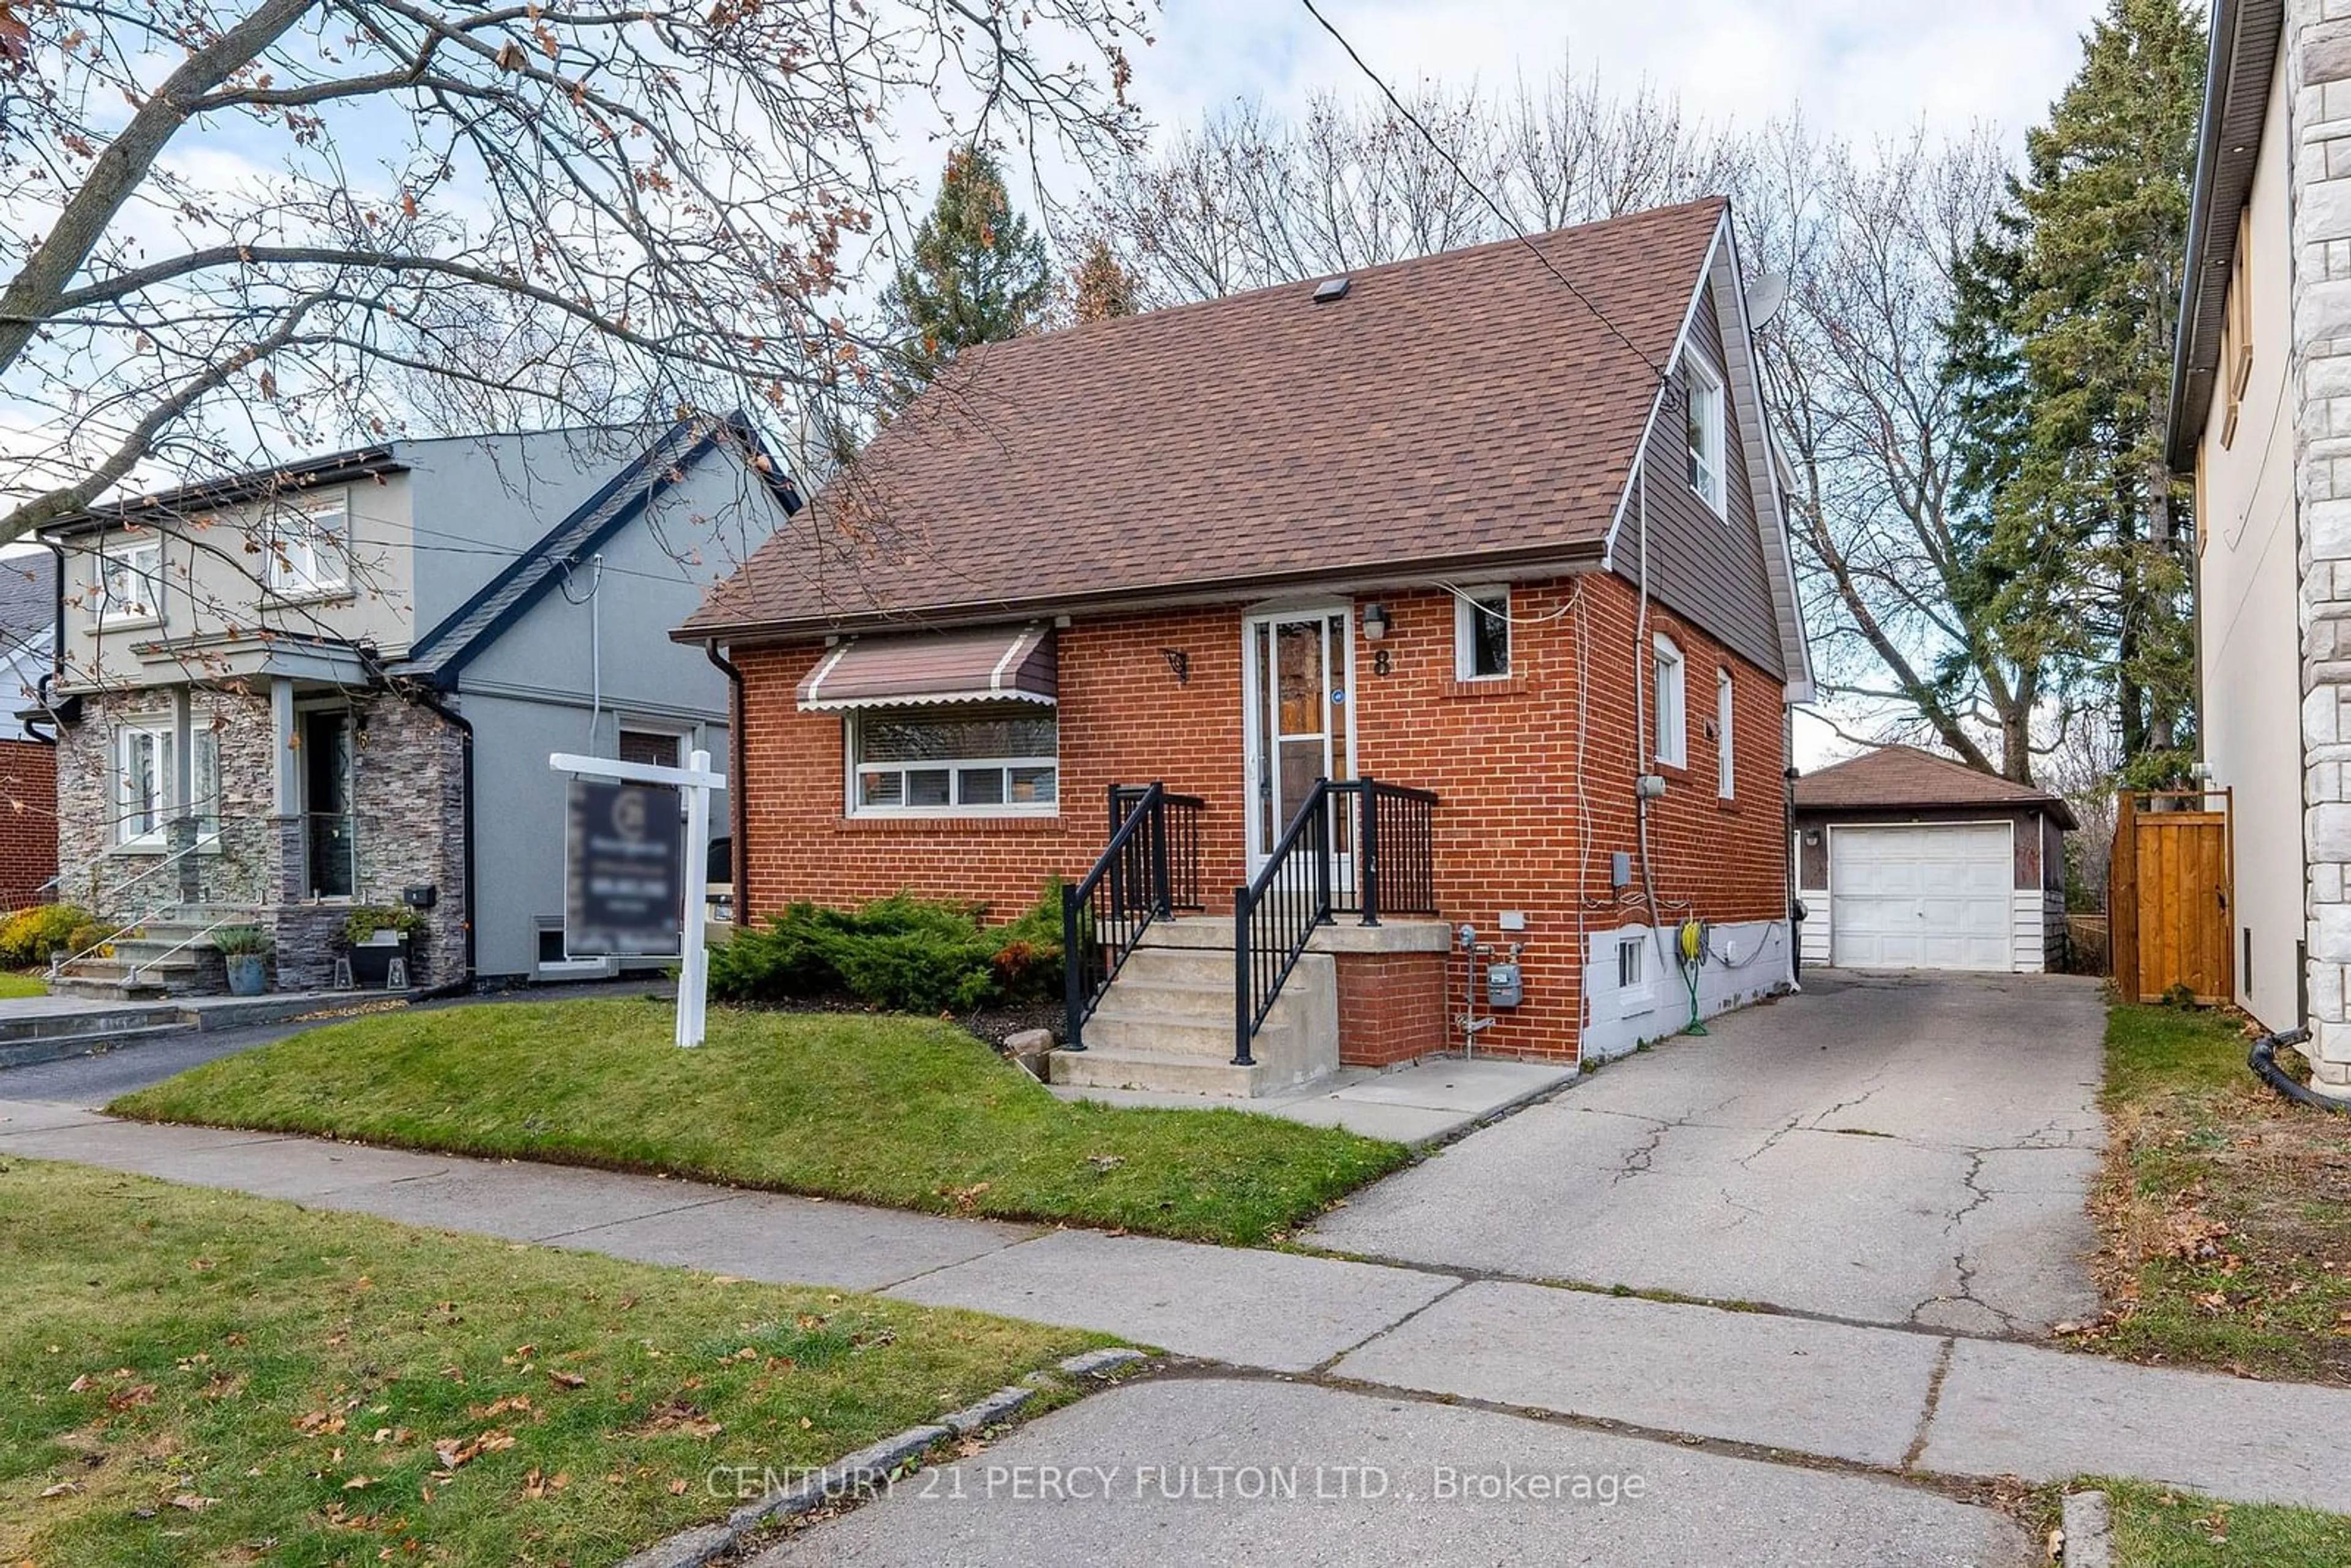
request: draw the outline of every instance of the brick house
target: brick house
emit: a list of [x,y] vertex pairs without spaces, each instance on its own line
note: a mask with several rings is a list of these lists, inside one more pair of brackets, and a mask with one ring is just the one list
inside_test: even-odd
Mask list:
[[47,550],[0,558],[0,910],[14,910],[39,901],[57,871],[54,740],[37,722],[28,724],[20,711],[32,704],[52,661],[58,577],[56,558]]
[[[1083,893],[1071,1011],[1087,1051],[1053,1059],[1068,1082],[1258,1092],[1327,1070],[1460,1049],[1558,1059],[1613,1053],[1680,1027],[1689,1009],[1670,937],[1687,916],[1713,923],[1699,1004],[1711,1012],[1787,982],[1786,708],[1811,686],[1727,204],[1710,201],[975,350],[674,633],[714,645],[739,673],[738,902],[756,915],[799,899],[842,905],[905,888],[1017,912],[1058,877]],[[1521,984],[1514,1005],[1489,982],[1516,955]]]
[[110,505],[44,530],[63,558],[66,587],[43,719],[57,737],[58,894],[131,931],[114,950],[71,965],[67,982],[105,993],[217,989],[223,976],[209,937],[224,925],[262,924],[275,933],[275,985],[289,991],[329,984],[350,912],[362,905],[412,906],[425,927],[408,956],[413,982],[434,987],[478,977],[583,978],[614,972],[613,960],[567,961],[563,948],[565,781],[547,762],[557,750],[675,765],[696,747],[726,756],[727,683],[705,658],[665,636],[708,582],[769,532],[798,497],[768,481],[737,425],[691,418],[666,429],[402,441]]

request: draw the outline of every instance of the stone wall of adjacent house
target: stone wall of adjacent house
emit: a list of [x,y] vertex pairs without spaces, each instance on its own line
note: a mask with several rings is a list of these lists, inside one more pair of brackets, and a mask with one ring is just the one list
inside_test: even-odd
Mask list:
[[[1436,872],[1440,915],[1492,936],[1504,911],[1524,914],[1526,1001],[1479,1038],[1479,1052],[1573,1060],[1583,1025],[1589,936],[1646,920],[1609,885],[1609,854],[1639,850],[1633,779],[1651,768],[1637,756],[1635,695],[1651,662],[1635,590],[1619,577],[1599,574],[1515,587],[1513,673],[1506,681],[1456,680],[1454,599],[1440,590],[1378,593],[1391,627],[1377,643],[1354,632],[1355,773],[1437,790]],[[799,711],[794,688],[825,650],[814,643],[731,650],[747,680],[736,772],[746,793],[747,899],[754,918],[798,899],[843,906],[898,891],[983,903],[1006,918],[1035,901],[1046,878],[1082,876],[1106,840],[1106,788],[1156,779],[1202,799],[1201,883],[1209,911],[1227,913],[1244,871],[1241,606],[1081,618],[1058,633],[1061,807],[1055,816],[944,820],[847,816],[843,726],[839,715]],[[1651,604],[1646,632],[1672,635],[1685,654],[1687,766],[1664,768],[1669,792],[1651,811],[1650,847],[1660,907],[1728,925],[1785,920],[1784,717],[1781,684],[1684,620]],[[1419,972],[1395,978],[1440,1032],[1416,1051],[1384,1037],[1342,1050],[1389,1059],[1460,1045],[1446,1030],[1443,979]],[[1711,735],[1718,669],[1733,675],[1735,791],[1720,795],[1720,745]]]
[[91,694],[82,698],[78,720],[59,726],[56,757],[58,898],[126,917],[153,905],[186,896],[189,902],[265,904],[282,897],[275,862],[275,831],[268,820],[275,800],[271,716],[266,698],[240,687],[195,689],[191,695],[191,733],[210,730],[217,746],[222,793],[219,852],[158,873],[162,851],[121,846],[114,772],[115,736],[126,725],[169,722],[172,703],[168,690],[132,690]]
[[2326,1086],[2351,1085],[2351,5],[2343,0],[2293,0],[2286,8],[2285,62],[2289,97],[2294,277],[2291,394],[2302,414],[2294,422],[2301,602],[2307,973],[2314,1074]]
[[360,904],[398,904],[408,887],[430,885],[437,891],[435,906],[425,913],[428,932],[412,953],[413,983],[437,986],[464,977],[465,914],[462,889],[464,816],[463,739],[455,727],[421,705],[380,695],[360,705],[365,721],[357,737],[354,771],[360,883],[354,897]]
[[0,909],[13,910],[37,901],[44,886],[57,870],[55,748],[37,741],[0,741]]
[[218,748],[222,799],[218,849],[157,873],[158,852],[123,849],[116,829],[113,736],[123,724],[164,719],[171,709],[168,691],[95,693],[84,698],[78,722],[60,727],[57,761],[60,896],[126,919],[157,904],[183,902],[266,909],[277,937],[276,984],[286,989],[321,988],[332,979],[335,943],[351,903],[397,904],[407,887],[431,884],[438,894],[426,935],[411,956],[413,984],[444,984],[464,977],[463,743],[455,728],[421,706],[384,693],[355,695],[354,810],[359,883],[350,902],[308,901],[302,821],[276,817],[274,722],[266,692],[228,686],[191,693],[191,728],[212,730]]

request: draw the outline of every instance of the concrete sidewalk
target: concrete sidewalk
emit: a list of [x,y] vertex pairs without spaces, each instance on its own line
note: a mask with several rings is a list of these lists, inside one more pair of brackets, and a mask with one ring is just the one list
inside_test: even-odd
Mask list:
[[860,1289],[1107,1332],[1186,1355],[1353,1387],[1413,1391],[1903,1473],[2057,1479],[2083,1472],[2129,1475],[2241,1500],[2293,1502],[2351,1513],[2351,1475],[2338,1464],[2338,1434],[2351,1428],[2351,1392],[2140,1368],[2014,1342],[1647,1300],[1334,1259],[932,1217],[644,1176],[394,1152],[275,1135],[124,1123],[57,1103],[0,1101],[0,1156],[64,1159],[392,1218],[772,1281]]

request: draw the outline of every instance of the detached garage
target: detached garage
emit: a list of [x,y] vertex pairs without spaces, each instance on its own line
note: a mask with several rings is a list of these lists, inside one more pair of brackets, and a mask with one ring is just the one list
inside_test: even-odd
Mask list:
[[1794,880],[1807,915],[1802,929],[1802,960],[1808,966],[2039,972],[2057,966],[2064,934],[2063,832],[2078,825],[2065,800],[2044,790],[2001,779],[1915,748],[1891,746],[1802,777],[1794,783]]

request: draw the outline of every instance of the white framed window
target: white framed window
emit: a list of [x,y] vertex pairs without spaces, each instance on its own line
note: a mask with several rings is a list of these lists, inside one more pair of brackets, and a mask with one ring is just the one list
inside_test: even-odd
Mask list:
[[348,497],[340,493],[280,503],[265,528],[266,586],[273,593],[292,598],[337,591],[347,586]]
[[1456,675],[1460,680],[1488,680],[1506,677],[1511,673],[1510,593],[1507,586],[1467,590],[1456,594]]
[[1726,800],[1735,799],[1735,706],[1732,676],[1729,671],[1718,669],[1716,727],[1719,756],[1719,798]]
[[1649,977],[1650,935],[1645,931],[1619,936],[1616,944],[1618,1016],[1634,1016],[1655,1009],[1655,989]]
[[1653,641],[1652,710],[1655,739],[1654,755],[1656,762],[1676,767],[1687,766],[1687,713],[1683,656],[1676,643],[1660,633]]
[[1010,701],[864,709],[847,719],[849,811],[857,815],[960,815],[1051,814],[1058,800],[1058,721],[1054,707],[1029,702]]
[[126,727],[116,733],[115,754],[117,841],[125,845],[162,848],[172,821],[183,814],[198,818],[200,837],[216,834],[219,827],[220,787],[217,736],[208,728],[195,730],[192,737],[192,801],[185,811],[176,802],[176,737],[168,720]]
[[1719,516],[1727,516],[1725,476],[1725,400],[1723,382],[1714,370],[1694,352],[1686,350],[1682,359],[1689,485]]
[[131,538],[103,547],[98,558],[93,585],[94,611],[99,621],[149,619],[160,614],[162,571],[162,545],[159,538]]

